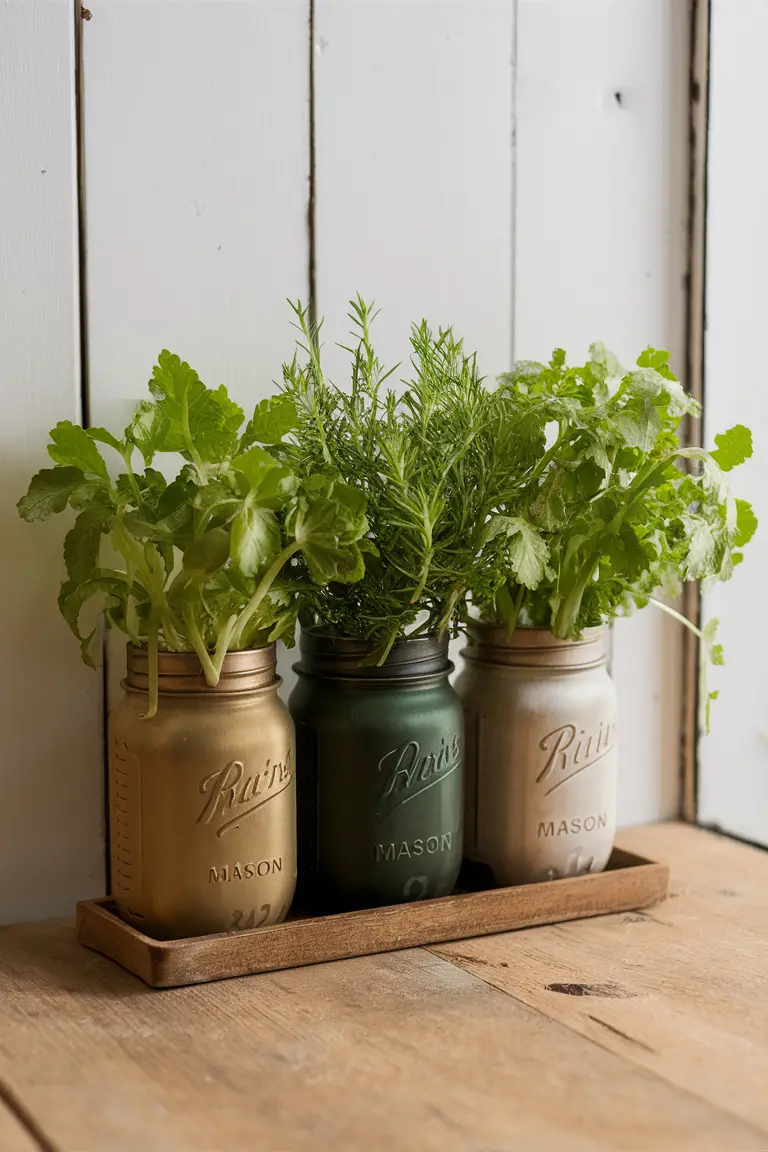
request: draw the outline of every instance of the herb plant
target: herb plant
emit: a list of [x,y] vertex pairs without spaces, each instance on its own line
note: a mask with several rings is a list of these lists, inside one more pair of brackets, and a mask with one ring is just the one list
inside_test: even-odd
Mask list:
[[521,468],[510,474],[508,485],[484,530],[486,564],[478,567],[471,594],[483,618],[503,621],[511,632],[518,623],[550,627],[559,638],[577,638],[582,630],[653,602],[694,630],[701,638],[704,655],[721,664],[723,648],[715,642],[716,619],[701,631],[653,595],[658,587],[675,596],[683,580],[727,580],[758,524],[749,504],[732,496],[724,475],[752,454],[751,432],[740,424],[715,437],[715,451],[680,445],[677,433],[682,417],[700,413],[698,403],[684,391],[668,365],[668,353],[649,348],[638,358],[637,369],[626,373],[603,345],[592,345],[590,360],[581,367],[567,368],[563,350],[556,350],[549,365],[522,361],[498,382],[506,419],[517,431]]
[[[357,583],[342,588],[334,581],[310,587],[303,599],[307,619],[321,622],[340,633],[372,640],[371,661],[383,662],[397,638],[441,634],[457,626],[477,560],[486,513],[499,493],[495,483],[510,460],[512,433],[499,416],[497,395],[484,387],[475,362],[449,328],[433,333],[425,322],[411,327],[412,379],[399,394],[384,385],[396,369],[384,370],[370,341],[374,309],[359,297],[350,304],[354,335],[350,391],[346,391],[326,379],[321,362],[320,331],[301,304],[293,305],[301,335],[298,352],[283,368],[283,397],[297,423],[272,451],[292,471],[339,478],[366,498],[371,537],[359,543],[365,552],[365,573]],[[495,472],[488,469],[490,458],[498,463]]]
[[[37,473],[17,508],[27,521],[42,520],[71,506],[79,514],[63,542],[67,576],[59,595],[59,609],[80,643],[84,660],[93,667],[91,652],[95,631],[83,635],[80,622],[83,605],[96,597],[103,607],[108,625],[120,629],[135,645],[148,648],[150,669],[149,717],[157,712],[157,650],[197,652],[210,686],[216,686],[227,651],[261,646],[278,638],[293,643],[298,603],[291,559],[300,556],[304,589],[355,580],[364,572],[360,547],[368,530],[364,494],[333,477],[290,468],[261,447],[260,442],[277,444],[294,426],[292,406],[281,398],[262,401],[243,430],[244,412],[230,399],[225,388],[208,389],[189,365],[163,350],[148,385],[153,399],[142,402],[120,440],[103,428],[84,429],[66,420],[55,426],[48,449],[55,466]],[[180,453],[185,462],[171,484],[151,465],[157,453]],[[113,480],[99,446],[113,450],[124,470]],[[133,467],[138,453],[144,469]]]

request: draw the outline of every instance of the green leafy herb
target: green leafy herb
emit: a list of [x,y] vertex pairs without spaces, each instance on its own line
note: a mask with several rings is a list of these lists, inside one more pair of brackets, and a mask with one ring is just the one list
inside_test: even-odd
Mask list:
[[[165,350],[160,355],[149,385],[153,400],[142,402],[121,439],[103,428],[85,429],[64,421],[53,430],[48,451],[56,465],[35,475],[17,507],[22,518],[36,522],[71,507],[79,512],[63,543],[67,577],[58,600],[62,614],[81,645],[84,660],[91,665],[95,632],[81,632],[81,613],[87,602],[98,600],[109,626],[118,628],[135,644],[150,650],[197,651],[210,685],[216,685],[227,650],[264,645],[279,637],[292,643],[300,589],[317,592],[321,583],[357,580],[365,570],[359,544],[368,531],[364,496],[337,477],[313,475],[296,460],[289,467],[256,443],[276,444],[297,422],[288,396],[261,402],[242,436],[243,413],[223,388],[208,389],[189,365]],[[186,462],[171,484],[150,464],[160,452],[180,452]],[[99,444],[115,453],[125,469],[113,480]],[[303,557],[303,584],[284,573],[294,557]],[[120,570],[107,569],[103,556],[107,542],[122,561]],[[157,709],[157,675],[151,680],[149,716]],[[136,450],[145,464],[143,472],[132,467]]]
[[504,420],[517,438],[519,467],[510,469],[507,485],[486,528],[487,546],[472,585],[472,599],[484,617],[504,621],[511,630],[518,622],[549,627],[561,638],[576,638],[583,630],[654,601],[699,634],[704,658],[722,663],[722,647],[714,643],[715,621],[701,632],[652,595],[658,588],[675,595],[682,580],[727,580],[758,524],[749,504],[733,497],[723,475],[752,455],[751,432],[740,424],[715,438],[714,452],[680,446],[676,432],[684,414],[698,414],[698,405],[682,388],[668,364],[668,352],[647,348],[638,359],[636,369],[626,373],[603,345],[593,345],[587,364],[568,368],[563,350],[556,350],[548,365],[523,361],[500,380]]
[[[370,342],[374,308],[359,297],[350,304],[353,329],[351,388],[347,392],[326,379],[321,363],[320,330],[310,322],[306,307],[293,306],[301,335],[297,355],[283,367],[284,395],[296,417],[294,427],[280,426],[282,441],[270,450],[293,470],[328,476],[355,489],[355,501],[346,495],[348,512],[357,529],[365,506],[372,531],[355,546],[365,553],[365,572],[362,557],[344,567],[334,549],[311,543],[314,522],[323,525],[322,505],[317,505],[314,516],[303,515],[298,503],[291,522],[298,538],[306,538],[305,568],[314,585],[303,599],[307,616],[346,634],[373,640],[372,660],[382,661],[398,637],[440,634],[458,624],[482,542],[486,515],[497,494],[496,485],[505,466],[511,466],[509,433],[499,418],[497,396],[483,385],[475,362],[449,328],[435,333],[424,322],[411,328],[411,379],[399,394],[384,385],[396,369],[385,370]],[[486,464],[492,457],[500,466],[491,473]],[[330,578],[332,566],[337,565],[342,577]]]

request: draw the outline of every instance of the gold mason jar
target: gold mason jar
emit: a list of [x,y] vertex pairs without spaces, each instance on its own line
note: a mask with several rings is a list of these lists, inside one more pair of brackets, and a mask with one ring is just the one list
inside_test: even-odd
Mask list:
[[604,628],[586,629],[580,641],[561,641],[547,629],[518,627],[510,639],[504,627],[473,624],[468,631],[468,646],[462,652],[466,663],[456,685],[465,710],[466,741],[465,790],[465,857],[490,866],[499,885],[517,884],[601,871],[608,862],[615,836],[617,764],[617,693],[607,671]]
[[111,888],[121,917],[151,936],[166,939],[239,930],[282,921],[290,906],[296,882],[296,836],[293,723],[279,696],[275,646],[227,654],[217,688],[207,686],[198,657],[191,653],[159,653],[159,711],[153,719],[141,719],[148,706],[148,652],[129,645],[123,696],[112,713],[109,726]]

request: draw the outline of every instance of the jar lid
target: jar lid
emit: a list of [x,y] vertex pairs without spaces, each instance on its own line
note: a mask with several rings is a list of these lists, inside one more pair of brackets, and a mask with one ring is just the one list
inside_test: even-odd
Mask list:
[[301,661],[294,666],[299,673],[359,679],[396,679],[447,674],[453,669],[448,657],[448,636],[437,637],[433,636],[400,639],[394,643],[385,661],[381,664],[365,663],[375,649],[375,641],[338,634],[322,624],[301,629],[300,639]]
[[[227,694],[250,692],[279,683],[276,673],[276,647],[274,643],[257,649],[228,652],[224,658],[219,683],[213,688],[208,685],[198,656],[193,652],[158,652],[158,680],[160,693],[207,695],[213,693]],[[129,643],[127,647],[127,686],[144,692],[148,691],[149,654],[147,649],[137,647]]]
[[581,669],[602,665],[607,659],[605,627],[601,625],[584,629],[579,639],[575,640],[558,638],[547,628],[518,626],[510,637],[505,625],[473,622],[467,628],[468,646],[461,651],[464,659],[515,667],[542,667],[566,669]]

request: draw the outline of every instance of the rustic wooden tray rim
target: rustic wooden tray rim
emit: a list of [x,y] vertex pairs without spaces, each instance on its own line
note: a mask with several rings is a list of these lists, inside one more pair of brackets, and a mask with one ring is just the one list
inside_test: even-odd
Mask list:
[[80,902],[77,907],[77,930],[80,941],[123,965],[153,987],[171,987],[443,942],[649,906],[665,896],[670,872],[667,865],[615,848],[606,871],[526,885],[462,892],[431,900],[318,916],[298,916],[276,925],[173,940],[157,940],[118,918],[111,897]]

